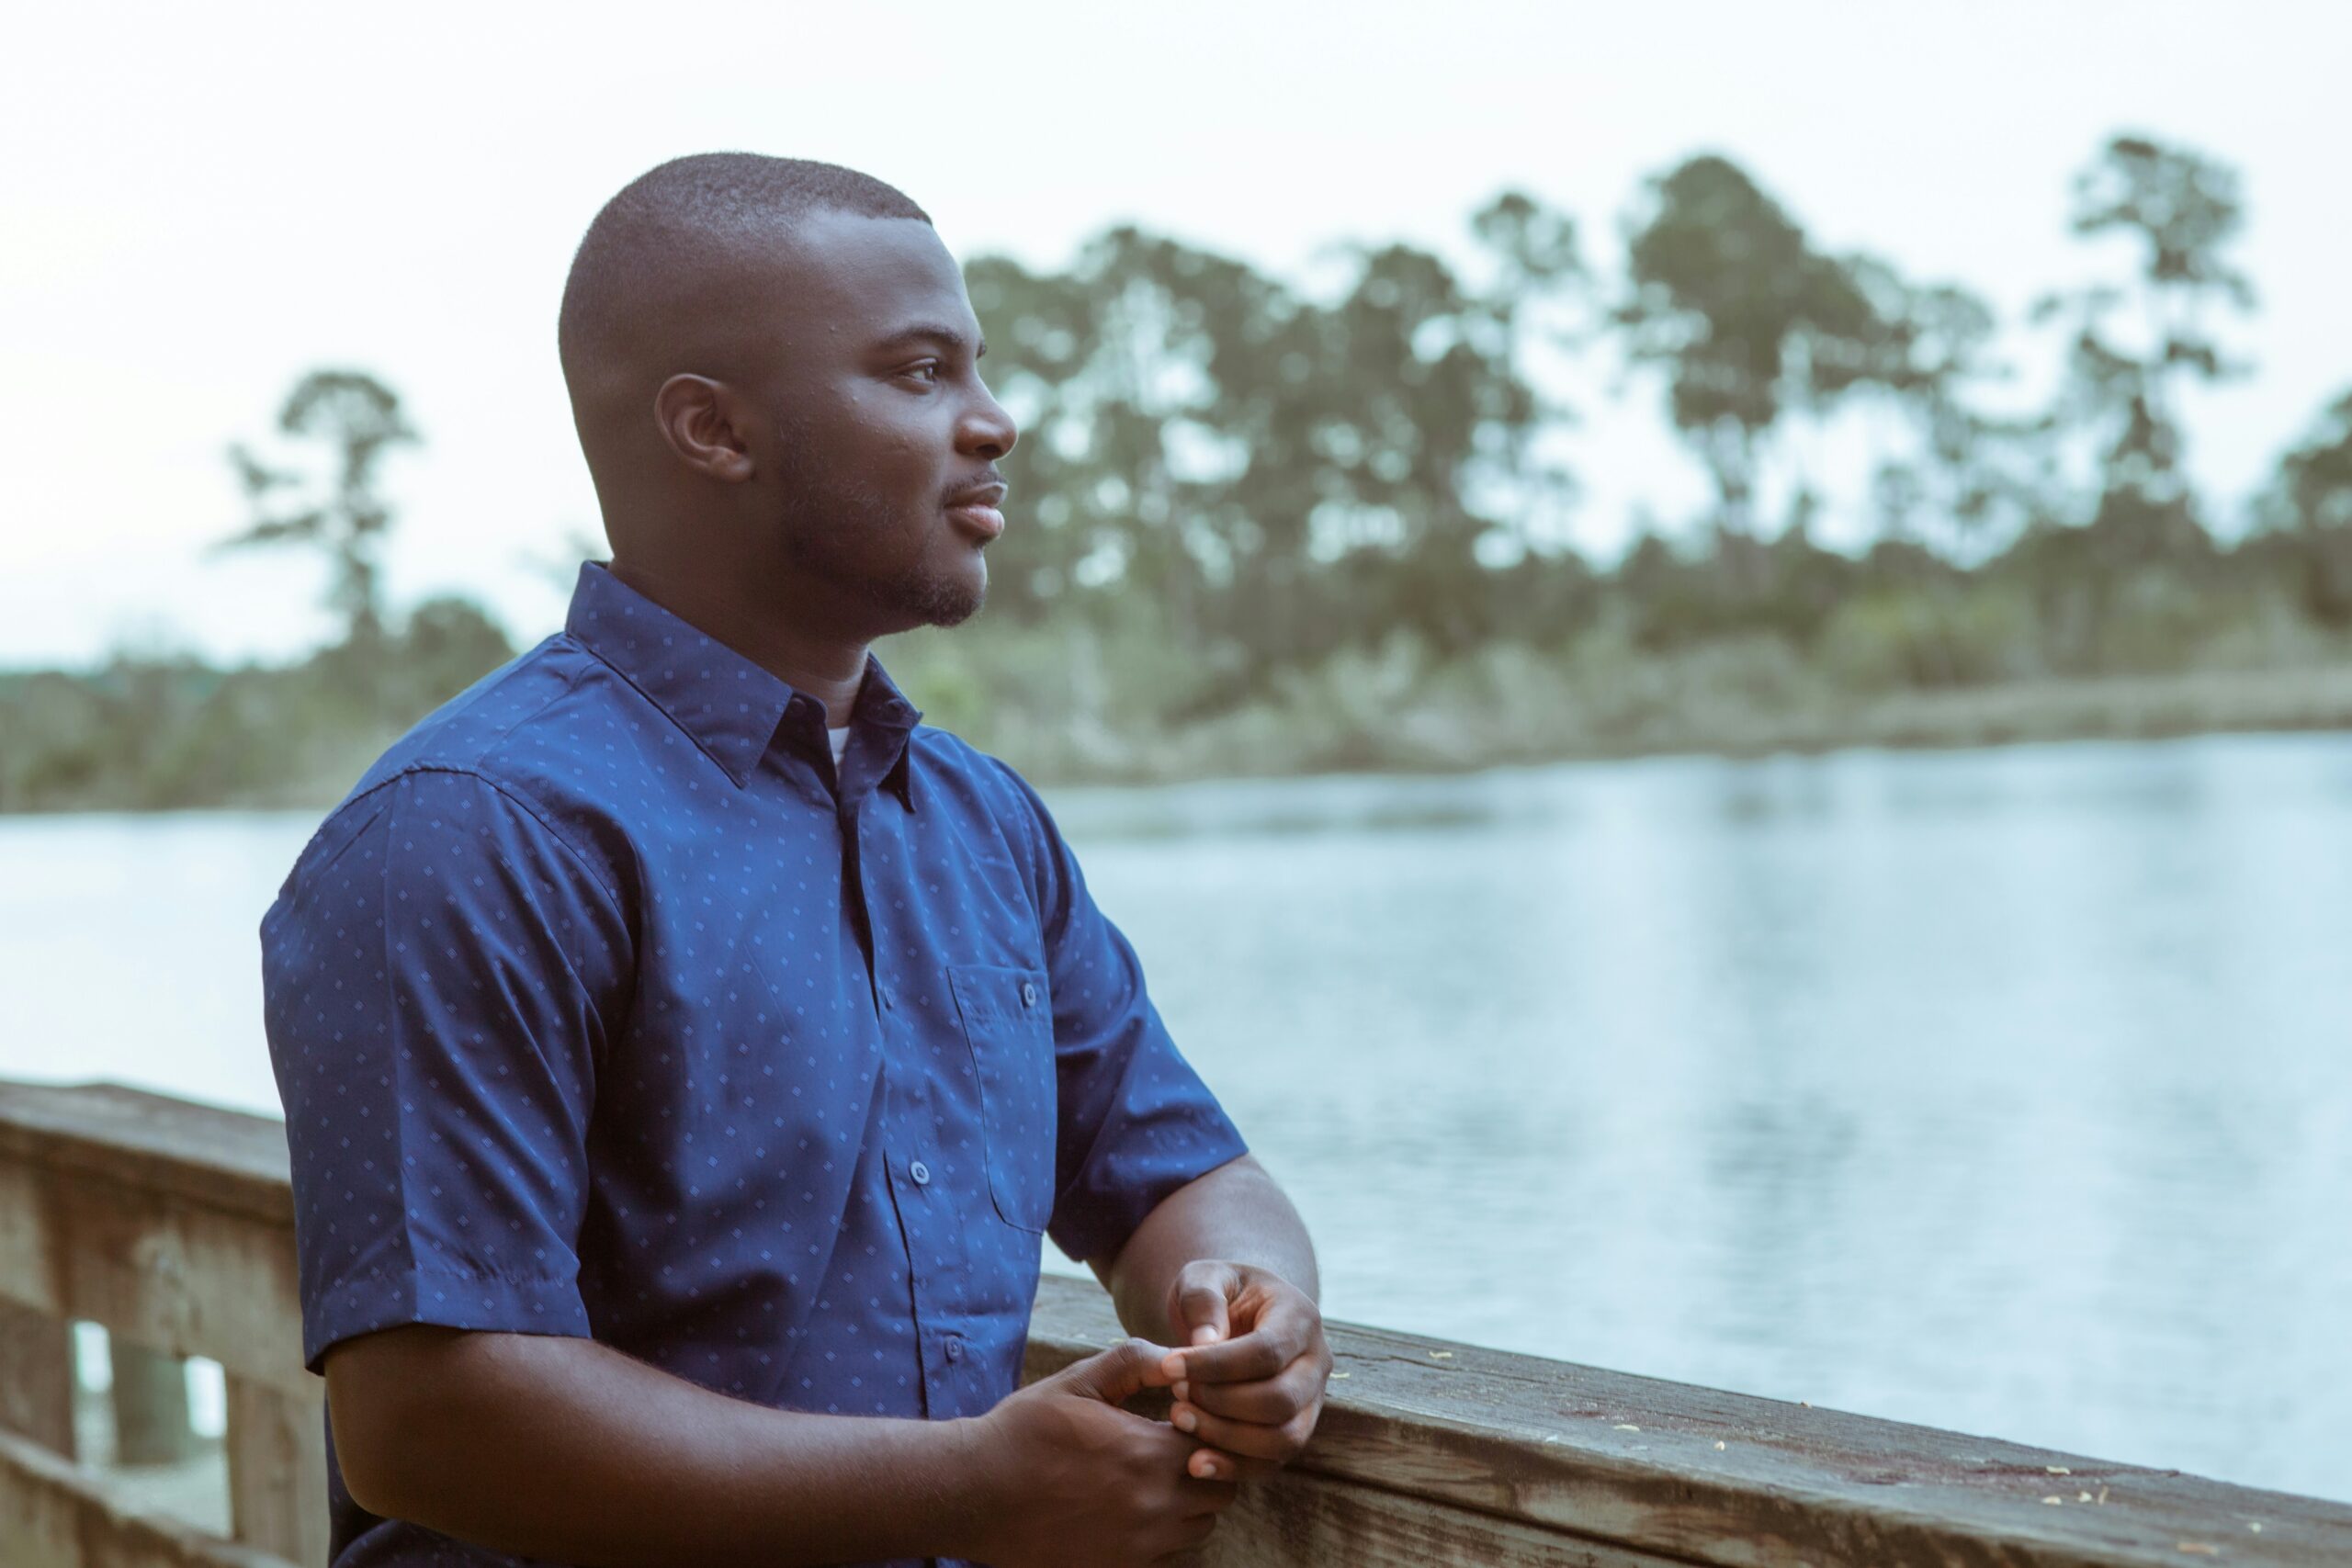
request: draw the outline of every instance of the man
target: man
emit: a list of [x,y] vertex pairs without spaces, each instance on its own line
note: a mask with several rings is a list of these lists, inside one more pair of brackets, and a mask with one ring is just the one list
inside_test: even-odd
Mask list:
[[[1149,1562],[1199,1542],[1242,1482],[1295,1455],[1316,1423],[1329,1367],[1304,1227],[1164,1032],[1130,946],[1097,908],[1043,804],[1009,767],[926,727],[867,651],[886,633],[964,620],[980,605],[1015,427],[978,377],[979,333],[957,268],[920,209],[880,181],[829,165],[727,153],[667,163],[622,190],[588,230],[565,288],[559,346],[614,559],[583,568],[566,629],[431,716],[377,763],[309,844],[263,926],[269,1036],[292,1148],[307,1361],[327,1379],[335,1563],[786,1564],[965,1557],[1005,1567]],[[1025,1390],[1017,1386],[1044,1234],[1096,1269],[1135,1339]],[[1142,1387],[1173,1385],[1172,1426],[1117,1408]]]

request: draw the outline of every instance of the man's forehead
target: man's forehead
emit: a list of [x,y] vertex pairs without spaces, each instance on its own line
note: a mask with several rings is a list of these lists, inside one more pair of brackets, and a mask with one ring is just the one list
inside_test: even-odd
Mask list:
[[783,304],[796,312],[858,330],[859,336],[888,335],[924,322],[970,327],[972,317],[961,271],[933,227],[921,220],[871,217],[837,211],[810,213],[778,240],[774,254]]

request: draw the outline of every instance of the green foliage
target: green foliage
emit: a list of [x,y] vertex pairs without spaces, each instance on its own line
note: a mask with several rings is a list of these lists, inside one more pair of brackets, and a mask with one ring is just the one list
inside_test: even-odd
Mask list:
[[[2070,223],[2086,239],[2131,239],[2135,270],[2045,300],[2035,315],[2064,323],[2067,376],[2048,409],[1995,414],[2002,321],[1962,285],[1907,278],[1876,257],[1826,253],[1745,170],[1719,155],[1690,157],[1647,186],[1616,279],[1589,270],[1573,220],[1508,190],[1470,216],[1465,263],[1404,243],[1344,247],[1335,286],[1311,293],[1238,260],[1126,225],[1099,235],[1060,272],[981,255],[966,269],[994,386],[1024,430],[1004,464],[1016,522],[991,549],[989,611],[970,626],[893,638],[882,655],[930,717],[1047,779],[1470,765],[1597,752],[2154,732],[2224,723],[2351,723],[2352,488],[2352,392],[2338,399],[2281,462],[2248,536],[2223,548],[2188,476],[2179,389],[2236,373],[2216,319],[2254,300],[2228,252],[2245,217],[2233,174],[2194,152],[2125,135],[2104,145],[2075,182]],[[393,391],[362,371],[322,370],[293,389],[277,423],[310,465],[231,452],[255,513],[233,546],[290,542],[323,551],[346,637],[294,668],[214,671],[185,659],[121,656],[96,673],[0,675],[0,809],[327,800],[397,732],[512,652],[502,631],[468,601],[428,601],[388,631],[377,559],[394,518],[379,489],[383,457],[415,439]],[[1571,422],[1530,367],[1604,344],[1663,384],[1667,420],[1714,481],[1710,514],[1643,536],[1610,571],[1555,544],[1577,488],[1548,437]],[[1824,502],[1803,480],[1779,486],[1791,432],[1859,412],[1872,450],[1869,549],[1824,548],[1814,527]],[[1766,526],[1763,493],[1790,494],[1785,524]]]
[[1627,268],[1633,292],[1619,312],[1633,359],[1659,366],[1667,372],[1669,418],[1718,485],[1718,529],[1741,536],[1757,532],[1753,493],[1763,445],[1789,411],[1818,408],[1883,371],[1893,331],[1848,266],[1814,250],[1801,228],[1740,169],[1720,155],[1693,158],[1653,183],[1648,216],[1629,240]]
[[2030,677],[2042,672],[2037,622],[2030,600],[2006,584],[1984,583],[1958,594],[1894,587],[1874,589],[1842,604],[1828,620],[1821,634],[1819,664],[1824,673],[1843,688],[1875,694],[1897,690],[1963,687]]
[[2346,393],[2325,412],[2305,441],[2282,459],[2276,482],[2265,502],[2263,522],[2278,535],[2265,543],[2283,571],[2296,581],[2301,604],[2311,615],[2332,628],[2352,626],[2352,392]]
[[2037,319],[2067,318],[2071,333],[2069,384],[2051,420],[2098,446],[2101,483],[2089,527],[2106,541],[2102,553],[2109,561],[2136,566],[2197,549],[2207,541],[2182,463],[2187,439],[2177,413],[2177,386],[2185,379],[2216,382],[2245,368],[2227,358],[2211,323],[2215,307],[2253,308],[2253,287],[2224,254],[2244,220],[2235,174],[2191,151],[2165,147],[2143,136],[2116,136],[2075,180],[2071,223],[2079,235],[2121,234],[2140,242],[2141,269],[2129,288],[2105,283],[2046,298],[2035,308]]
[[467,601],[439,600],[419,608],[401,631],[382,635],[365,651],[341,643],[291,667],[214,670],[190,659],[119,657],[92,675],[48,671],[0,676],[0,728],[13,742],[0,750],[0,811],[314,805],[338,796],[375,756],[423,715],[514,653],[503,632]]
[[1141,591],[1163,606],[1170,634],[1238,681],[1230,695],[1255,689],[1264,671],[1374,643],[1402,624],[1450,648],[1472,647],[1495,630],[1483,552],[1513,553],[1518,531],[1566,491],[1566,475],[1536,456],[1532,440],[1548,412],[1519,368],[1528,308],[1584,286],[1572,223],[1521,195],[1501,197],[1473,220],[1473,233],[1496,262],[1497,286],[1473,291],[1437,255],[1405,244],[1356,250],[1348,290],[1334,301],[1313,300],[1238,262],[1122,227],[1089,244],[1068,275],[1042,277],[1004,258],[978,258],[967,271],[999,389],[1026,432],[1002,466],[1032,524],[998,542],[991,567],[1001,612],[1023,621],[1125,618]]

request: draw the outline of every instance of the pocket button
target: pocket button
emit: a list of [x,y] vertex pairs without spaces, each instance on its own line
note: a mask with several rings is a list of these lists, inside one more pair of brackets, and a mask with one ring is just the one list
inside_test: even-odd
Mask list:
[[1036,987],[1033,982],[1024,981],[1020,991],[1023,1007],[1034,1007],[1036,998]]

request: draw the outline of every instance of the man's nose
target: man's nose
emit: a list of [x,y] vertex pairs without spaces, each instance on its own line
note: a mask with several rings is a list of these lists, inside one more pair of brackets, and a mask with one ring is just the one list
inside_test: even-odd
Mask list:
[[992,396],[983,391],[958,427],[958,450],[994,460],[1008,453],[1017,443],[1019,433],[1013,418]]

